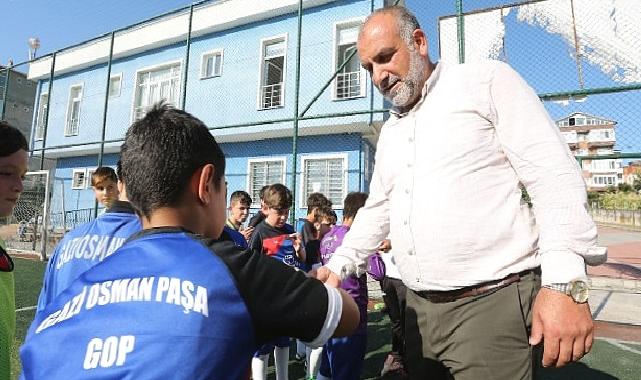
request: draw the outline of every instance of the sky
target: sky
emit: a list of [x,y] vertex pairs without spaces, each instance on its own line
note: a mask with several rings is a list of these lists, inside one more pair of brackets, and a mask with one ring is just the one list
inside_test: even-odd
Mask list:
[[[166,12],[192,4],[187,0],[0,0],[0,64],[6,64],[10,57],[15,64],[28,60],[28,38],[37,36],[42,45],[36,54],[40,56]],[[558,28],[566,24],[568,0],[551,0],[546,7],[562,9],[561,16],[552,17],[539,10],[504,12],[503,22],[495,23],[466,21],[467,54],[479,46],[491,46],[497,53],[497,58],[507,61],[527,80],[537,93],[545,93],[578,90],[581,85],[572,44],[572,34]],[[641,31],[641,7],[629,9],[637,0],[599,0],[598,4],[607,9],[585,11],[594,0],[573,0],[581,10],[577,10],[579,36],[592,44],[585,52],[586,58],[581,61],[581,77],[584,88],[607,87],[638,83],[639,65],[641,61],[641,43],[638,36]],[[591,96],[582,103],[572,102],[568,104],[544,103],[553,119],[559,119],[573,112],[580,111],[617,121],[617,149],[626,152],[641,152],[641,132],[638,128],[641,117],[641,91]],[[434,60],[439,60],[439,17],[454,15],[456,11],[454,0],[406,0],[406,4],[417,16],[429,39],[430,55]],[[627,37],[628,45],[612,53],[613,48],[602,41],[595,41],[589,33],[597,28]],[[514,0],[463,0],[464,12],[518,2]],[[609,61],[626,61],[628,73],[631,65],[637,67],[628,81],[620,79],[626,75],[626,68],[606,66]],[[489,41],[487,36],[496,35],[498,29],[501,39]],[[450,42],[456,36],[449,34]],[[447,37],[443,28],[443,40]],[[601,40],[612,40],[608,37]]]

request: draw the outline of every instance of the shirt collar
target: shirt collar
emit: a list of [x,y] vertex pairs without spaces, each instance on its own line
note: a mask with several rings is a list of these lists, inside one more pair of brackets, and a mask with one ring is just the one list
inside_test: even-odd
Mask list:
[[135,214],[135,210],[133,207],[130,203],[131,202],[117,200],[115,201],[114,201],[111,207],[106,210],[106,213],[126,213]]
[[390,109],[390,114],[397,119],[402,118],[406,116],[411,112],[417,109],[424,101],[428,94],[432,91],[438,80],[441,72],[441,68],[443,65],[439,62],[437,62],[434,69],[426,81],[424,85],[422,90],[421,97],[417,103],[408,111],[401,113],[393,109]]

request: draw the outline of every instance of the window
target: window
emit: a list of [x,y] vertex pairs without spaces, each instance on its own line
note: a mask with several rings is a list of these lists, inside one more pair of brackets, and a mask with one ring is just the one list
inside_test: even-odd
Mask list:
[[44,93],[40,95],[38,110],[36,122],[35,140],[41,140],[44,138],[44,134],[46,126],[46,122],[45,118],[46,118],[48,98],[48,93]]
[[82,99],[83,85],[77,85],[71,86],[70,91],[67,112],[65,130],[65,136],[78,135],[79,130],[80,110],[81,101]]
[[592,181],[593,185],[600,186],[612,186],[617,184],[617,178],[616,174],[611,176],[594,176],[592,177]]
[[112,98],[120,96],[121,91],[122,79],[122,74],[120,74],[113,76],[110,78],[109,87],[109,98]]
[[181,63],[173,63],[138,72],[136,78],[136,84],[133,121],[141,119],[152,106],[161,100],[165,100],[168,103],[177,107],[179,106],[180,96],[180,87]]
[[287,46],[285,37],[278,38],[264,41],[261,44],[261,54],[262,58],[261,71],[260,102],[259,109],[268,109],[280,107],[284,106],[284,83],[285,73],[286,51]]
[[91,168],[86,168],[86,183],[85,185],[87,189],[93,188],[92,187],[91,180],[92,176],[97,168],[98,167],[93,167]]
[[365,92],[364,83],[364,74],[357,54],[355,54],[356,50],[356,44],[361,20],[336,25],[335,34],[335,68],[338,69],[346,60],[351,55],[349,60],[339,72],[336,77],[334,88],[334,99],[349,99],[362,96]]
[[259,193],[261,188],[266,185],[270,185],[276,183],[283,183],[285,178],[285,158],[273,158],[275,159],[255,160],[249,160],[249,181],[248,188],[252,199],[260,200]]
[[346,165],[347,159],[345,155],[336,155],[338,156],[312,157],[303,157],[302,162],[303,177],[302,184],[303,188],[301,194],[303,202],[300,203],[306,207],[306,200],[309,194],[315,192],[321,192],[335,205],[342,205],[346,189]]
[[612,149],[606,148],[600,148],[598,149],[597,150],[597,154],[600,155],[607,155],[612,154],[614,153]]
[[222,75],[223,55],[223,50],[218,50],[203,54],[201,62],[201,79],[203,79],[221,76]]
[[86,186],[87,178],[85,169],[73,169],[72,180],[71,189],[77,190],[84,189]]

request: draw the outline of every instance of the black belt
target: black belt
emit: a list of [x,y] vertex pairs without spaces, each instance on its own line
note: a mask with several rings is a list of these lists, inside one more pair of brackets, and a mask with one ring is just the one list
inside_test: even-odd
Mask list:
[[456,300],[472,296],[482,295],[502,288],[519,281],[523,277],[531,273],[540,272],[540,268],[526,270],[522,272],[508,275],[504,278],[497,280],[485,282],[477,285],[470,286],[448,291],[414,291],[415,294],[433,303],[443,303],[456,301]]

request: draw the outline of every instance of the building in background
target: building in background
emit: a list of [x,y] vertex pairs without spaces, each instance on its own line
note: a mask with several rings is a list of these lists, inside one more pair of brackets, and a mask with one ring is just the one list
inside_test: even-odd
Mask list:
[[[46,158],[56,159],[51,213],[74,212],[85,213],[94,207],[94,197],[90,187],[91,174],[98,164],[105,118],[103,165],[116,165],[120,143],[130,123],[141,118],[154,103],[164,100],[191,113],[205,122],[221,145],[227,159],[226,175],[230,191],[244,190],[250,193],[258,208],[258,192],[263,185],[280,182],[292,187],[292,171],[296,172],[296,209],[292,211],[298,219],[305,216],[307,194],[321,191],[333,202],[340,217],[344,197],[351,191],[367,191],[373,165],[374,148],[385,114],[362,112],[387,108],[383,98],[373,87],[357,56],[353,56],[338,73],[327,89],[320,91],[340,66],[355,50],[359,26],[372,9],[387,5],[387,0],[304,0],[299,107],[300,112],[320,93],[306,115],[335,115],[331,117],[301,120],[298,125],[297,163],[293,169],[293,117],[295,113],[298,0],[231,0],[207,3],[194,7],[188,56],[186,51],[190,11],[174,11],[115,32],[111,72],[108,77],[110,39],[107,35],[64,49],[56,54],[53,86],[49,84],[52,56],[45,56],[30,64],[28,77],[37,82],[36,113],[33,124],[32,149],[47,148]],[[47,103],[50,107],[48,123],[44,119]]]
[[[22,131],[28,140],[30,137],[34,107],[34,102],[36,91],[36,82],[27,79],[27,75],[21,72],[0,65],[0,118],[8,122]],[[7,99],[3,100],[6,92]]]
[[593,159],[591,157],[615,154],[616,136],[615,131],[616,121],[610,120],[580,112],[575,112],[561,119],[557,120],[556,124],[559,128],[572,153],[581,159],[581,164],[585,181],[590,191],[604,191],[610,186],[616,186],[624,181],[623,170],[620,159]]

